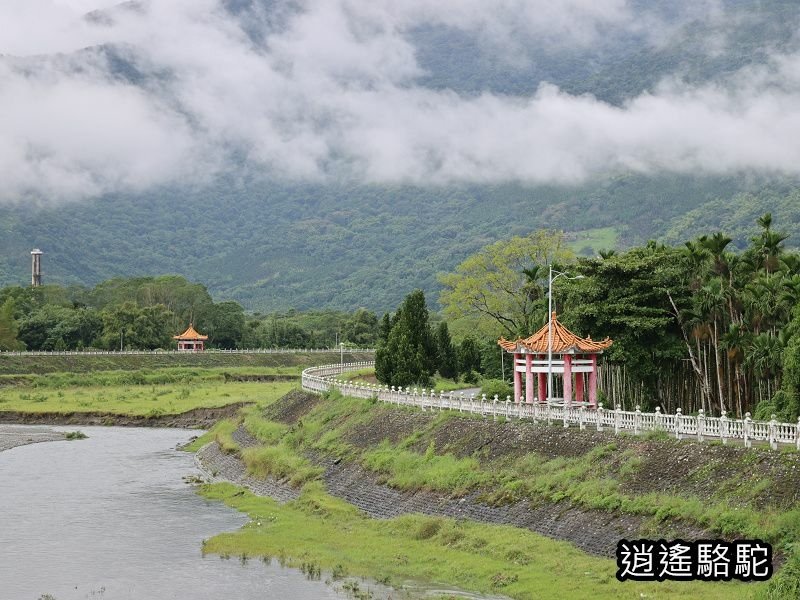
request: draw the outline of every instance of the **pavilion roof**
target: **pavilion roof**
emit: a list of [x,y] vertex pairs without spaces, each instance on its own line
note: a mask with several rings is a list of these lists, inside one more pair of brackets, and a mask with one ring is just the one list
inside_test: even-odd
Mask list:
[[[552,353],[567,353],[571,352],[586,353],[600,353],[611,346],[613,341],[607,337],[601,341],[594,341],[590,337],[582,338],[572,332],[557,320],[556,313],[552,314]],[[497,343],[508,352],[512,352],[524,349],[534,353],[544,353],[548,352],[549,327],[546,323],[542,328],[532,335],[526,338],[519,338],[515,341],[507,340],[501,336]]]
[[172,336],[174,340],[207,340],[209,336],[200,334],[193,328],[193,324],[190,324],[186,331],[179,335]]

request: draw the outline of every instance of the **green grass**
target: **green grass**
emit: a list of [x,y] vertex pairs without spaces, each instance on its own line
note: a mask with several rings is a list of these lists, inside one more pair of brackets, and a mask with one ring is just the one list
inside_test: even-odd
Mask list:
[[580,231],[569,234],[575,238],[568,242],[568,246],[576,253],[580,253],[586,249],[590,249],[592,255],[596,254],[601,250],[610,250],[618,247],[619,237],[619,233],[617,229],[613,227],[604,227]]
[[405,490],[421,489],[462,495],[468,491],[491,482],[491,476],[481,470],[478,461],[472,458],[459,459],[450,454],[435,455],[432,444],[424,455],[406,450],[399,449],[385,442],[378,447],[363,454],[361,463],[368,469],[385,476],[385,482],[394,487]]
[[308,460],[298,455],[285,445],[254,447],[244,449],[241,454],[250,474],[262,479],[271,476],[279,480],[288,479],[293,486],[298,487],[307,482],[317,478],[323,473],[324,469],[311,465]]
[[124,385],[152,385],[174,383],[187,383],[201,381],[224,381],[227,375],[239,376],[244,375],[273,375],[285,378],[300,378],[302,367],[275,367],[271,368],[251,367],[204,368],[196,367],[173,367],[174,368],[77,372],[11,375],[0,375],[0,388],[5,387],[54,388]]
[[[722,484],[711,498],[701,498],[679,493],[660,493],[634,494],[625,490],[622,484],[641,470],[644,461],[634,448],[621,451],[615,441],[596,446],[579,456],[550,458],[530,453],[515,457],[501,456],[488,460],[484,454],[457,458],[459,439],[453,439],[453,447],[435,448],[433,439],[438,431],[456,427],[463,417],[446,411],[395,444],[378,439],[365,447],[356,447],[351,443],[356,426],[362,431],[381,430],[383,424],[396,422],[388,413],[413,409],[388,407],[371,401],[342,397],[335,392],[293,425],[272,423],[254,409],[244,421],[251,433],[265,443],[281,447],[267,456],[269,468],[288,477],[291,452],[300,457],[307,451],[321,451],[357,462],[380,477],[388,485],[405,490],[424,489],[455,496],[478,490],[487,502],[499,505],[523,500],[557,502],[565,500],[586,508],[640,515],[647,518],[646,528],[656,534],[673,519],[691,522],[725,535],[761,538],[782,546],[800,538],[800,507],[761,506],[758,491],[767,489],[768,483],[753,484],[741,476],[733,476],[732,485]],[[675,451],[676,442],[654,440],[648,443],[663,444],[665,455]],[[749,472],[747,466],[742,464],[743,473]],[[747,453],[740,460],[749,461]],[[300,481],[310,479],[302,474]]]
[[188,379],[175,383],[153,384],[148,383],[132,384],[118,384],[60,387],[31,387],[26,385],[0,388],[0,411],[10,411],[30,413],[56,413],[65,414],[85,412],[96,412],[119,415],[154,417],[164,415],[174,415],[198,408],[216,408],[235,403],[254,403],[265,405],[280,397],[296,386],[294,382],[238,382],[224,383],[217,379],[206,379],[202,376],[194,379]]
[[[58,355],[36,356],[13,356],[0,353],[0,374],[33,374],[57,372],[82,372],[112,370],[133,370],[184,367],[198,368],[275,367],[291,367],[304,368],[315,365],[338,363],[340,359],[340,353],[335,351],[330,353],[238,354],[225,354],[212,352],[139,355]],[[367,360],[372,357],[364,354],[350,354],[345,351],[344,358],[345,362]]]
[[387,520],[369,519],[352,506],[325,493],[319,481],[306,485],[300,499],[283,505],[228,484],[207,485],[201,488],[201,494],[210,499],[219,500],[249,515],[252,520],[238,532],[222,534],[204,542],[203,551],[227,556],[279,557],[283,563],[292,566],[316,564],[326,571],[371,578],[396,585],[409,580],[432,582],[484,593],[499,594],[518,599],[577,598],[609,599],[626,598],[683,598],[726,599],[749,598],[766,587],[762,584],[684,582],[645,583],[617,581],[615,561],[589,556],[567,543],[552,540],[523,529],[416,515],[409,515]]

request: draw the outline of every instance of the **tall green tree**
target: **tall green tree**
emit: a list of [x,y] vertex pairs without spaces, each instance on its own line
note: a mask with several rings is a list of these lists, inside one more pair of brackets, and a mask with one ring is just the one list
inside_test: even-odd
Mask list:
[[380,343],[376,351],[376,377],[384,384],[404,387],[416,384],[429,385],[432,376],[436,370],[436,347],[429,323],[429,315],[423,292],[418,289],[407,296],[399,309],[386,342]]
[[13,298],[9,297],[0,306],[0,350],[6,351],[21,350],[25,348],[24,343],[20,342],[17,338],[19,328],[14,317],[15,305]]
[[448,328],[447,323],[443,321],[438,326],[436,332],[436,342],[438,370],[442,377],[456,380],[459,374],[458,363],[458,358],[456,348],[451,338]]
[[459,361],[459,369],[466,376],[473,376],[481,372],[481,354],[478,342],[473,336],[467,336],[462,341],[459,347],[458,353]]

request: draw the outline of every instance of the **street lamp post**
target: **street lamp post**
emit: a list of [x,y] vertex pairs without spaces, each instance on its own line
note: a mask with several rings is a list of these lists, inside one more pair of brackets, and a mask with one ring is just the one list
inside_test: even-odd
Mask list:
[[[550,403],[552,399],[552,326],[553,304],[552,286],[554,281],[561,276],[567,276],[567,273],[553,270],[552,265],[549,266],[548,291],[548,369],[547,392],[547,402]],[[584,275],[578,275],[573,277],[567,277],[568,280],[583,279]],[[553,278],[553,272],[557,274]]]
[[339,343],[340,349],[340,373],[344,372],[343,371],[343,352],[344,344],[345,343],[341,342]]

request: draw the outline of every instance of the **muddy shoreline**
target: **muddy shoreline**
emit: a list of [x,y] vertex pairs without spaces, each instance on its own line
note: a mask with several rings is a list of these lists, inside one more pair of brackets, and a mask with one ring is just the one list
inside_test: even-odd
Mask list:
[[241,402],[216,408],[196,408],[180,414],[151,416],[143,415],[127,415],[99,412],[87,412],[57,413],[51,412],[35,413],[12,411],[0,411],[0,424],[51,425],[150,427],[191,428],[208,429],[221,419],[236,416],[241,408],[250,404]]
[[61,441],[66,439],[65,433],[39,427],[9,426],[0,425],[0,452],[21,446],[37,443],[53,441]]

